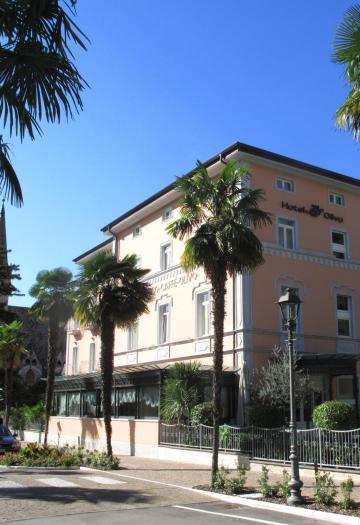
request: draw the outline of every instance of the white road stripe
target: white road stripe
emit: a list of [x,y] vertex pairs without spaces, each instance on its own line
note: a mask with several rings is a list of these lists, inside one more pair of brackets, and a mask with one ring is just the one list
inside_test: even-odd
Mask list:
[[40,478],[35,480],[35,481],[54,487],[64,487],[62,488],[71,487],[77,487],[79,486],[74,483],[69,481],[61,478],[53,477],[54,478],[49,477],[47,478]]
[[225,517],[258,523],[261,523],[265,525],[290,525],[282,522],[277,522],[255,518],[240,516],[232,514],[228,514],[216,512],[195,508],[185,506],[175,505],[172,507],[176,508],[196,512]]
[[15,488],[24,488],[24,485],[21,484],[10,480],[0,480],[0,489]]
[[120,484],[124,484],[127,482],[116,480],[115,479],[101,476],[78,476],[81,478],[96,483],[105,485]]

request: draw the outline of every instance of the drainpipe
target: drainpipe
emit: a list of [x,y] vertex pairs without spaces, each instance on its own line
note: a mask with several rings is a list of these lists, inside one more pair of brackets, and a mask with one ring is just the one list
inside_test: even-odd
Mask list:
[[233,368],[237,367],[236,366],[236,350],[235,352],[236,344],[236,277],[234,274],[233,279],[233,292],[232,303],[233,310],[232,314],[233,318]]

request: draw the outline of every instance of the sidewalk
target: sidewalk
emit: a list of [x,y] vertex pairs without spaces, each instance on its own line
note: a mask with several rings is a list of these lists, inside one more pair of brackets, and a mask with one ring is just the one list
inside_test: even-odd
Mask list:
[[[210,476],[211,470],[207,467],[185,463],[143,458],[132,456],[121,456],[120,461],[120,467],[127,470],[124,474],[155,481],[193,488],[192,487],[200,485],[205,485],[210,483]],[[302,491],[304,496],[313,496],[313,474],[310,470],[300,476],[304,484]],[[247,474],[247,478],[246,487],[255,489],[254,492],[258,491],[258,483],[257,481],[261,474],[258,470],[250,470]],[[350,475],[354,482],[353,500],[360,502],[360,474]],[[276,473],[272,472],[272,466],[269,464],[269,472],[271,484],[281,479],[281,473]],[[334,474],[334,480],[336,488],[340,493],[340,485],[341,481],[336,479]]]

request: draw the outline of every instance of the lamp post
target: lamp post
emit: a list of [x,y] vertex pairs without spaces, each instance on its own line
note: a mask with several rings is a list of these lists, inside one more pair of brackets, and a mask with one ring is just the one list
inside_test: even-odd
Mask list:
[[287,500],[288,504],[293,505],[301,505],[304,501],[300,491],[303,484],[300,479],[298,455],[297,436],[296,410],[294,386],[294,360],[293,351],[294,341],[293,334],[296,327],[296,319],[298,318],[301,302],[294,289],[290,288],[286,288],[283,295],[279,299],[278,303],[281,310],[282,316],[288,331],[288,339],[287,339],[289,355],[290,405],[290,434],[291,442],[290,449],[291,479],[289,485],[291,495]]

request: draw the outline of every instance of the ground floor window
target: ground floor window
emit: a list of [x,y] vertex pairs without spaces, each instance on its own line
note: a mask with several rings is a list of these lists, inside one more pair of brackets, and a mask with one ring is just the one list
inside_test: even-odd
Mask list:
[[[138,419],[156,418],[159,417],[159,385],[148,385],[150,386],[116,388],[112,392],[112,418],[131,417]],[[100,390],[95,390],[91,391],[82,391],[60,392],[55,392],[55,411],[57,416],[88,417],[102,417],[102,403]]]

